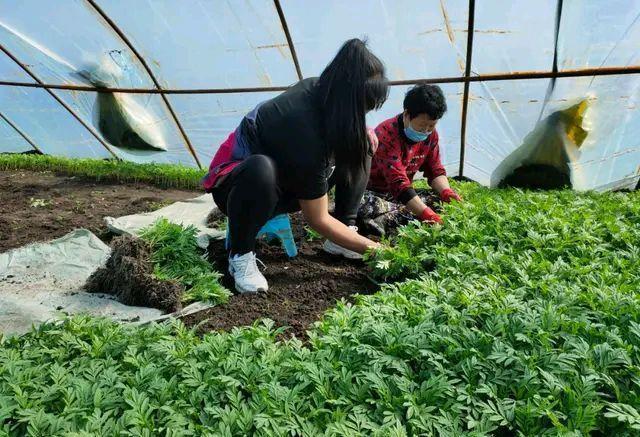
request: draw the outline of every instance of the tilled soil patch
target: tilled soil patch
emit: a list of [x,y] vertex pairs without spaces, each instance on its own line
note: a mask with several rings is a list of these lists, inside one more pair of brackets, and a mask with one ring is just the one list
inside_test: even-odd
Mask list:
[[[272,319],[277,327],[288,326],[283,337],[295,336],[300,339],[307,339],[306,330],[328,309],[332,307],[342,298],[351,301],[354,294],[370,294],[379,288],[367,277],[368,271],[363,261],[353,261],[330,255],[322,251],[322,240],[309,240],[301,217],[298,213],[291,215],[293,232],[298,246],[298,256],[290,260],[278,242],[271,244],[260,241],[257,248],[257,256],[266,266],[263,272],[270,285],[268,293],[252,294],[234,294],[228,303],[188,316],[184,320],[187,325],[192,326],[198,325],[198,331],[203,332],[215,330],[229,330],[233,327],[251,325],[258,319],[267,318]],[[220,240],[211,242],[209,249],[209,258],[217,270],[225,273],[224,285],[233,291],[233,281],[228,272],[227,252],[224,247],[224,241]]]
[[[250,325],[260,318],[269,318],[275,321],[277,326],[290,326],[285,335],[306,339],[306,330],[328,309],[341,299],[351,300],[354,293],[369,294],[378,288],[367,278],[368,270],[362,261],[351,261],[324,253],[321,248],[323,240],[310,240],[300,214],[292,214],[292,227],[298,246],[299,256],[290,260],[279,245],[258,244],[258,256],[266,265],[265,275],[270,285],[269,293],[257,295],[233,295],[228,303],[186,317],[185,322],[191,326],[198,325],[201,332]],[[0,202],[2,206],[0,217],[0,252],[34,242],[50,240],[62,236],[76,228],[87,228],[108,243],[112,238],[103,222],[103,216],[121,216],[156,209],[172,202],[198,196],[202,192],[185,190],[167,190],[145,185],[106,183],[60,175],[49,172],[15,171],[1,171],[0,176]],[[155,283],[150,274],[152,268],[140,259],[141,247],[127,247],[136,244],[123,238],[121,248],[114,246],[120,257],[113,260],[112,273],[101,278],[101,286],[93,286],[95,291],[106,292],[110,290],[122,300],[135,305],[145,305],[171,311],[178,308],[175,285],[168,283]],[[224,283],[230,290],[234,290],[232,281],[227,272],[227,257],[223,241],[213,241],[209,249],[209,255],[214,267],[225,274]],[[224,218],[219,216],[214,218],[219,226],[224,223]]]
[[128,184],[106,183],[88,179],[57,175],[51,172],[38,172],[22,171],[0,171],[0,252],[35,242],[47,241],[60,237],[77,228],[87,228],[105,241],[110,238],[103,220],[105,216],[115,217],[153,210],[174,202],[199,196],[203,192],[187,190],[163,189],[144,184]]

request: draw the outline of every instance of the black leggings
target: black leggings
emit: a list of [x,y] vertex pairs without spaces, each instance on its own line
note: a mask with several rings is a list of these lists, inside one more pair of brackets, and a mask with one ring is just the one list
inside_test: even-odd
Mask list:
[[[256,237],[261,227],[270,219],[279,214],[292,212],[300,210],[299,201],[288,193],[284,192],[278,184],[277,175],[278,171],[274,160],[267,156],[257,154],[247,158],[213,188],[212,193],[215,203],[228,218],[230,241],[230,254],[241,255],[254,250]],[[368,179],[368,167],[365,173],[351,183],[336,183],[334,176],[329,179],[329,187],[336,185],[336,204],[334,214],[337,219],[348,225],[354,225],[357,217],[357,213]]]

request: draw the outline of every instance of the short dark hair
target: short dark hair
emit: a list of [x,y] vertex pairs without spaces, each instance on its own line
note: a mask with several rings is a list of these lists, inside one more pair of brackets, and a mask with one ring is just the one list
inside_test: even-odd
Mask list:
[[404,109],[408,112],[409,117],[412,119],[420,114],[425,113],[433,120],[437,120],[441,118],[447,110],[445,97],[440,87],[436,85],[422,84],[417,84],[406,93],[403,104]]

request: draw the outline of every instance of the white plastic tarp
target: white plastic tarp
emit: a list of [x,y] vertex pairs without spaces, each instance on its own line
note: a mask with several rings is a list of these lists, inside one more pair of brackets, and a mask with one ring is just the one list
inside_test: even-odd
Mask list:
[[0,254],[0,334],[14,334],[26,332],[34,325],[69,314],[84,313],[109,317],[123,321],[146,321],[158,318],[163,314],[160,310],[128,306],[122,304],[107,295],[87,293],[81,290],[88,276],[104,263],[110,254],[110,248],[88,230],[81,229],[48,243],[37,243]]
[[171,222],[185,226],[194,226],[197,230],[196,238],[199,247],[207,249],[209,244],[209,240],[213,238],[220,238],[224,237],[225,233],[217,229],[207,227],[207,219],[212,210],[217,208],[210,194],[206,194],[192,199],[177,202],[157,210],[151,212],[135,214],[116,218],[110,217],[105,217],[105,221],[109,229],[113,232],[120,234],[124,234],[135,235],[145,228],[151,225],[161,218],[165,218]]
[[56,321],[68,315],[83,314],[107,317],[121,322],[142,324],[153,321],[159,321],[172,317],[179,317],[212,307],[208,302],[194,302],[176,313],[164,314],[157,309],[124,305],[110,295],[83,291],[83,287],[88,277],[106,262],[111,249],[87,229],[79,229],[50,242],[32,244],[0,254],[0,335],[20,334],[46,321]]

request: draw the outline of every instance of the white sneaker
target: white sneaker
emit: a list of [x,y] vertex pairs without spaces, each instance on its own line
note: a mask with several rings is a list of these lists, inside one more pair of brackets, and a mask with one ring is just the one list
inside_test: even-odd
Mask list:
[[[358,253],[345,248],[329,240],[326,240],[323,246],[323,250],[328,253],[334,255],[338,255],[343,256],[348,259],[359,260],[363,259],[362,255]],[[348,226],[356,232],[359,229],[355,226]]]
[[268,291],[268,284],[266,279],[259,270],[256,261],[256,256],[254,252],[249,252],[241,256],[237,255],[229,258],[229,272],[234,278],[236,290],[241,293],[249,293],[264,292]]

